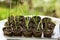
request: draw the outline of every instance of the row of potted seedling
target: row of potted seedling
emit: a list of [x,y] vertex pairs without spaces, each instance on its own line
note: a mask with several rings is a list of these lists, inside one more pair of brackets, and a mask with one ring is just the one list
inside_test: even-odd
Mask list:
[[32,35],[35,37],[42,37],[42,32],[44,36],[45,37],[51,37],[53,35],[53,31],[55,27],[55,23],[52,22],[51,18],[44,17],[42,20],[40,16],[27,17],[21,16],[10,16],[9,15],[8,20],[5,24],[5,27],[3,29],[4,35],[9,36],[20,36],[24,35],[26,37],[32,37]]

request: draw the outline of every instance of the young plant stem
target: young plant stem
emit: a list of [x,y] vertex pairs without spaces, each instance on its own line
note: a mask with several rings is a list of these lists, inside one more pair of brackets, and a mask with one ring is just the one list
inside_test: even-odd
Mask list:
[[28,30],[28,25],[29,21],[27,16],[26,25]]
[[40,22],[37,27],[37,30],[39,30],[39,28]]
[[38,24],[37,30],[41,29],[41,22],[42,24],[41,20]]
[[14,20],[16,29],[17,29],[15,18],[14,16]]

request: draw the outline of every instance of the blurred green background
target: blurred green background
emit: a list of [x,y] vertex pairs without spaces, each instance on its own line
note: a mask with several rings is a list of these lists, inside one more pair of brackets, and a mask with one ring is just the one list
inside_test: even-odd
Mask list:
[[9,1],[5,0],[1,0],[0,3],[0,20],[6,19],[9,15],[15,15],[13,16],[20,15],[27,15],[25,16],[30,15],[46,15],[51,16],[58,17],[56,16],[55,15],[55,10],[56,12],[55,6],[55,2],[56,4],[57,0],[7,0]]

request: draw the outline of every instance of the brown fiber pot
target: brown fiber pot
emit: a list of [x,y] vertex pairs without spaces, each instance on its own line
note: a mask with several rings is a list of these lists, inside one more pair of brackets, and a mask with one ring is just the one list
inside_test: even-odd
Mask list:
[[23,31],[23,35],[26,37],[32,37],[32,31],[29,29],[24,29]]
[[36,37],[41,37],[42,35],[42,30],[38,30],[34,29],[31,31],[33,32],[33,36]]
[[22,32],[20,27],[17,27],[17,30],[15,27],[13,30],[13,35],[16,36],[22,36]]
[[54,30],[55,26],[56,25],[52,22],[48,22],[47,24],[47,28],[51,30]]
[[12,36],[12,28],[10,27],[4,27],[3,29],[4,35],[8,36]]
[[53,34],[53,30],[48,30],[43,32],[44,36],[44,37],[51,38],[52,34]]

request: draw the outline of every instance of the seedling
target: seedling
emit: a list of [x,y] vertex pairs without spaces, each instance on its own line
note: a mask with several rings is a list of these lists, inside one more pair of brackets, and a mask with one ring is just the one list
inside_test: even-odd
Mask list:
[[27,17],[26,22],[27,29],[28,29],[29,19],[27,16],[26,19]]

